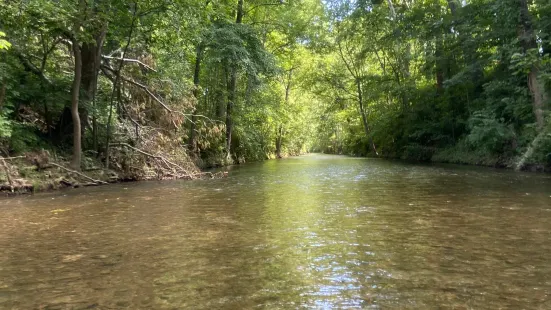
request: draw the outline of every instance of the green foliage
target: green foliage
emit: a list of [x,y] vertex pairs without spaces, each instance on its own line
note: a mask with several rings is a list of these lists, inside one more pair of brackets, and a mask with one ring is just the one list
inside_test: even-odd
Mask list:
[[0,31],[0,50],[6,50],[10,48],[12,44],[3,38],[7,35],[4,32]]
[[17,153],[22,153],[30,151],[38,150],[47,146],[41,136],[37,132],[37,127],[30,124],[20,124],[18,123],[13,125],[10,138],[10,148],[12,152]]
[[[357,155],[374,154],[371,144],[371,140],[383,156],[419,160],[431,160],[494,165],[498,163],[510,164],[537,137],[535,100],[540,97],[546,114],[549,108],[551,35],[550,5],[542,1],[523,7],[523,2],[474,0],[461,3],[455,1],[396,3],[382,1],[370,2],[333,1],[329,7],[333,51],[326,51],[308,88],[323,102],[320,120],[326,123],[319,126],[316,149],[337,153],[343,151]],[[549,149],[542,144],[533,157],[542,162]],[[366,113],[368,129],[361,122],[361,113]]]
[[503,167],[511,165],[510,158],[506,158],[491,152],[486,149],[474,148],[464,141],[459,141],[458,143],[450,147],[438,150],[431,158],[432,161],[459,164],[479,165],[484,166]]
[[7,138],[11,137],[12,131],[12,124],[10,120],[5,116],[1,114],[0,115],[0,138]]
[[487,111],[477,111],[468,119],[470,132],[466,137],[466,142],[474,149],[478,148],[487,150],[493,153],[498,154],[502,153],[510,149],[515,136],[514,130],[511,125],[506,125],[503,118],[499,120],[493,115]]
[[[231,158],[240,162],[275,157],[279,141],[281,155],[292,155],[311,150],[332,153],[490,164],[510,162],[530,145],[540,130],[535,103],[538,97],[543,103],[543,115],[548,114],[551,85],[551,5],[541,0],[523,8],[521,2],[511,0],[433,1],[333,1],[303,0],[268,3],[257,0],[244,1],[242,23],[236,23],[237,2],[184,0],[140,1],[62,1],[30,0],[0,2],[0,64],[0,136],[13,152],[51,145],[69,151],[72,141],[72,117],[67,114],[75,69],[74,52],[69,42],[77,42],[83,54],[83,72],[79,113],[82,123],[84,153],[104,158],[108,140],[158,150],[165,146],[173,155],[194,149],[194,158],[206,165],[229,164],[225,149],[227,110],[231,110],[232,135]],[[549,156],[549,144],[546,139],[531,158],[544,163]],[[143,162],[127,159],[128,150],[116,153],[117,165],[134,165]],[[101,55],[92,56],[101,47]]]

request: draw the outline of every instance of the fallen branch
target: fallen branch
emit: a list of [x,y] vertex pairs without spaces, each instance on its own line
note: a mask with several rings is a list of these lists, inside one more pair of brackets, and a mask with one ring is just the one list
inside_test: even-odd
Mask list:
[[26,158],[26,156],[16,156],[14,157],[0,157],[0,160],[8,160],[19,159]]
[[541,141],[545,136],[546,134],[546,130],[542,130],[536,137],[528,147],[515,166],[515,170],[517,171],[521,171],[525,166],[527,160],[531,158],[534,152],[538,148]]
[[123,58],[117,57],[115,57],[103,55],[101,57],[104,59],[112,60],[116,60],[121,61],[121,60],[125,62],[135,63],[151,71],[156,72],[157,72],[155,69],[144,63],[136,59]]
[[151,97],[165,109],[171,113],[173,113],[175,112],[171,109],[154,94],[144,85],[129,79],[123,77],[123,80],[132,84],[142,89]]
[[180,166],[170,161],[164,157],[159,155],[155,155],[142,150],[132,146],[126,143],[113,143],[108,146],[118,147],[116,146],[121,146],[126,147],[135,151],[143,155],[159,160],[165,164],[170,170],[169,165],[171,165],[177,168],[182,172],[184,173],[184,177],[187,177],[191,179],[194,179],[194,174],[188,172],[187,170]]
[[[190,116],[194,116],[196,117],[203,118],[211,122],[216,123],[216,122],[223,123],[225,122],[214,120],[204,115],[196,114],[191,114],[180,112],[182,111],[173,110],[169,107],[160,99],[146,86],[130,79],[123,77],[122,78],[123,80],[142,89],[143,90],[166,110],[170,113],[173,113],[178,114],[182,116],[188,121],[195,124],[190,118]],[[176,125],[174,127],[178,128]]]
[[49,164],[50,164],[57,167],[69,172],[76,174],[86,179],[98,184],[108,184],[107,182],[99,180],[94,179],[86,175],[74,170],[70,169],[58,164],[50,162]]
[[[184,117],[188,121],[195,124],[190,117],[192,116],[204,119],[212,123],[226,124],[222,121],[212,119],[207,116],[199,114],[194,114],[184,113],[180,111],[173,110],[151,91],[147,86],[128,78],[121,76],[120,78],[124,81],[129,83],[141,89],[147,93],[154,101],[161,105],[164,109],[170,113],[178,114]],[[106,65],[101,66],[102,71],[108,79],[110,79],[113,83],[115,78],[111,75],[108,71],[115,73],[114,69]]]

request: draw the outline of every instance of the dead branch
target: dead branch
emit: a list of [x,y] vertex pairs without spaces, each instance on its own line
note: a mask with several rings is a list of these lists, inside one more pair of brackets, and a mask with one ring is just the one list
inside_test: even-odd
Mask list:
[[126,143],[113,143],[109,145],[115,147],[119,146],[126,147],[148,157],[156,159],[162,162],[166,165],[169,170],[171,165],[172,166],[177,168],[182,172],[184,173],[184,177],[186,177],[192,179],[194,178],[194,174],[190,173],[185,169],[177,164],[172,162],[164,157],[159,155],[155,155],[142,150],[132,146]]
[[533,154],[535,150],[539,147],[541,140],[545,137],[546,133],[545,129],[538,134],[532,142],[527,148],[526,150],[516,163],[515,168],[516,171],[520,171],[525,167],[526,163],[526,162]]
[[155,69],[144,63],[136,59],[132,59],[119,57],[115,57],[103,55],[101,57],[104,59],[112,60],[116,60],[126,62],[135,63],[151,71],[156,72],[157,72]]
[[146,93],[158,103],[165,109],[169,112],[172,113],[174,113],[175,112],[171,109],[154,94],[144,85],[129,79],[123,77],[123,80],[140,88],[146,92]]
[[0,160],[8,160],[19,159],[26,158],[26,156],[16,156],[14,157],[0,157]]
[[198,114],[190,114],[184,113],[180,111],[173,110],[169,107],[150,90],[144,85],[134,81],[133,80],[122,77],[123,80],[140,88],[143,90],[166,110],[171,113],[173,113],[178,114],[182,116],[187,120],[193,123],[195,123],[188,117],[193,116],[203,118],[211,122],[218,122],[223,123],[223,122],[215,120],[213,120],[206,116]]
[[108,184],[107,182],[99,180],[96,180],[86,175],[74,170],[70,169],[58,164],[50,162],[50,164],[57,167],[69,172],[74,173],[86,179],[98,184]]
[[[172,109],[167,105],[148,88],[147,86],[128,78],[121,76],[122,80],[136,86],[144,91],[155,101],[161,105],[164,109],[170,113],[178,114],[184,117],[188,121],[194,123],[190,117],[193,116],[204,119],[212,123],[218,123],[225,124],[224,122],[212,119],[207,116],[199,114],[190,114],[175,110]],[[107,71],[114,72],[116,71],[114,69],[106,65],[101,66],[103,74],[113,82],[114,82],[114,77]]]

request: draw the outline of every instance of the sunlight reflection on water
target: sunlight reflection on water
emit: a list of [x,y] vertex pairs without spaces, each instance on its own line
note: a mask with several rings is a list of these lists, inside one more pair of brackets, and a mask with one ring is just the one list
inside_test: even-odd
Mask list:
[[149,182],[83,189],[0,200],[0,308],[34,308],[63,309],[97,308],[164,309],[263,308],[270,309],[417,308],[551,308],[551,266],[548,262],[551,252],[551,179],[548,175],[524,174],[489,169],[434,165],[414,165],[380,160],[321,155],[310,156],[231,167],[229,178],[210,181]]

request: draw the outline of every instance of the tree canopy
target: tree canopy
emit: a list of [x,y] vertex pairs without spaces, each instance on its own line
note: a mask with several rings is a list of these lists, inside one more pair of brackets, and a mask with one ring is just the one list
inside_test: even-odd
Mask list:
[[340,0],[158,0],[93,0],[89,1],[11,0],[0,2],[0,145],[3,156],[44,148],[71,158],[74,170],[87,165],[87,158],[96,158],[108,167],[129,170],[148,163],[130,155],[137,149],[147,154],[162,153],[193,160],[203,167],[298,154],[306,151],[491,165],[543,167],[551,165],[551,127],[548,115],[551,84],[551,4],[540,0],[362,0],[358,1]]

